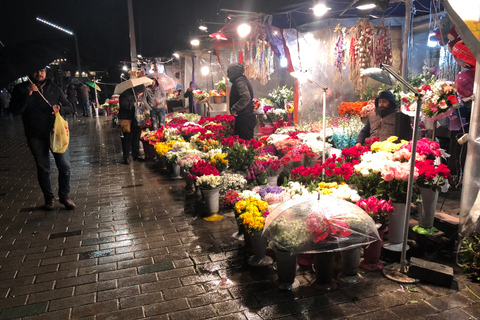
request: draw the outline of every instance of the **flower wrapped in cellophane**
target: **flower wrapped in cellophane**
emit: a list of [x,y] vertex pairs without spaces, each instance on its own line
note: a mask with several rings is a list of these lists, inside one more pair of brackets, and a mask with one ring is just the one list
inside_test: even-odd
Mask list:
[[271,211],[265,223],[264,234],[269,240],[274,242],[277,248],[294,253],[319,253],[345,250],[365,245],[380,239],[373,219],[362,209],[352,203],[329,196],[320,196],[320,201],[310,195],[287,201],[281,204]]

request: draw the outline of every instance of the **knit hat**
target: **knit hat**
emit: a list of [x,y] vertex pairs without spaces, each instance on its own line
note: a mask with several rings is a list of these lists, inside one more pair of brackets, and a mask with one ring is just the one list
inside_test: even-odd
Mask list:
[[[381,92],[375,100],[375,102],[376,112],[382,116],[387,115],[393,112],[397,109],[396,101],[395,97],[391,91],[387,90]],[[384,99],[390,102],[389,106],[385,109],[383,109],[383,110],[378,107],[378,103],[379,99]]]

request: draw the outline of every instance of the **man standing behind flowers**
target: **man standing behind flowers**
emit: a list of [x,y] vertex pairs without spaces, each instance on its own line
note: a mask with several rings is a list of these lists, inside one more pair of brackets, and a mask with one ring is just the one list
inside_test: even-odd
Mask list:
[[357,147],[363,145],[366,139],[372,139],[378,137],[382,142],[391,136],[396,136],[400,139],[406,140],[410,140],[412,135],[412,131],[410,117],[399,111],[393,94],[388,90],[386,90],[381,92],[375,100],[375,112],[372,112],[368,117],[367,122],[358,135],[356,142]]
[[238,63],[230,64],[227,70],[227,76],[232,84],[231,88],[229,104],[230,106],[230,113],[235,117],[234,130],[234,135],[238,135],[240,139],[249,140],[254,138],[254,129],[256,125],[256,117],[254,113],[253,94],[253,90],[251,84],[244,74],[244,66]]

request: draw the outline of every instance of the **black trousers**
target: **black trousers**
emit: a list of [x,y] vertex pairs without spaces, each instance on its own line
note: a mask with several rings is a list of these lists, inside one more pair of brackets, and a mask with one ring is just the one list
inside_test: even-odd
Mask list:
[[131,132],[127,133],[124,133],[124,137],[122,140],[122,144],[123,156],[124,160],[128,160],[129,158],[130,150],[132,153],[133,158],[139,158],[141,157],[139,149],[139,145],[141,133],[142,129],[135,124],[133,120],[132,122],[131,127]]
[[253,114],[252,115],[240,116],[235,117],[234,130],[234,135],[238,135],[240,139],[249,140],[254,138],[254,130],[257,122],[256,120],[256,116],[257,115]]

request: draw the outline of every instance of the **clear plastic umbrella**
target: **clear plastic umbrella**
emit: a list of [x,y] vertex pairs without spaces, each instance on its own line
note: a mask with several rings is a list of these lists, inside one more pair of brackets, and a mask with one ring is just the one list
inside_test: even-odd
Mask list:
[[157,80],[157,81],[162,87],[166,92],[176,89],[177,83],[174,79],[171,78],[162,73],[153,73],[148,75],[148,77]]
[[274,242],[277,248],[294,253],[321,253],[346,250],[362,246],[380,239],[373,219],[362,209],[352,203],[329,196],[321,196],[319,201],[311,196],[306,196],[284,202],[273,210],[268,216],[264,228],[264,235],[270,240]]

